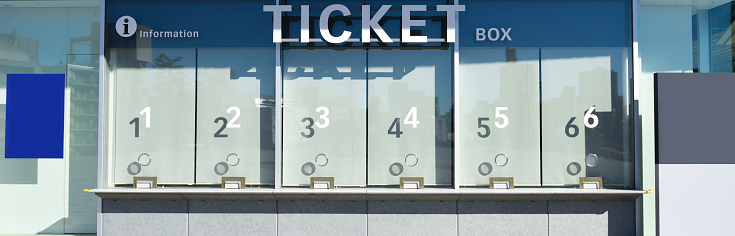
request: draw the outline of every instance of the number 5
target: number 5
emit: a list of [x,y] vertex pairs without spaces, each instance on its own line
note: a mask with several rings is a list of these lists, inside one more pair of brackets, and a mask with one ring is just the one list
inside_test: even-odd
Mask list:
[[489,136],[491,132],[490,128],[487,125],[483,124],[483,121],[489,121],[490,119],[488,118],[478,117],[478,128],[481,128],[485,130],[485,131],[484,135],[482,132],[477,132],[478,136],[482,138],[485,138]]
[[508,124],[509,120],[507,116],[504,114],[499,113],[502,111],[507,111],[508,109],[508,107],[496,107],[495,117],[503,120],[503,122],[501,125],[500,123],[496,121],[494,125],[498,128],[505,128]]

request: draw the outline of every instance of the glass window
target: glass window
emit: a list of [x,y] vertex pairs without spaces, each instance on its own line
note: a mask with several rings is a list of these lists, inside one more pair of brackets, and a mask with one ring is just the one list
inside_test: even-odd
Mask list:
[[[335,177],[335,184],[341,186],[398,186],[402,177],[424,177],[426,186],[448,186],[452,184],[452,55],[452,51],[447,43],[435,42],[437,38],[442,38],[446,18],[443,12],[432,10],[412,13],[412,19],[426,20],[426,27],[412,27],[412,35],[425,35],[435,41],[422,44],[400,44],[400,33],[401,8],[392,3],[392,7],[381,20],[381,25],[388,35],[398,42],[365,44],[349,41],[339,45],[324,43],[318,27],[322,8],[334,3],[319,1],[304,2],[287,2],[295,8],[286,14],[284,38],[300,39],[301,5],[309,4],[309,33],[314,42],[307,44],[296,42],[284,43],[283,58],[283,186],[308,186],[310,177]],[[360,39],[360,2],[343,3],[350,9],[351,16],[337,16],[341,13],[333,13],[329,23],[330,31],[338,35],[345,30],[350,31],[352,39]],[[378,2],[366,2],[374,7],[371,14],[376,14]],[[448,4],[443,1],[430,3],[429,5]]]
[[513,177],[518,186],[578,186],[580,177],[602,177],[606,187],[633,188],[632,128],[630,112],[631,48],[630,1],[553,1],[533,2],[534,8],[527,8],[519,1],[468,1],[462,2],[469,9],[504,9],[496,14],[486,14],[482,11],[468,11],[460,14],[460,32],[464,32],[461,38],[459,92],[460,115],[458,140],[459,166],[459,183],[464,186],[488,186],[490,177]]
[[[704,11],[698,11],[702,14],[709,14],[708,22],[701,22],[704,23],[709,23],[709,35],[711,42],[709,43],[710,47],[709,49],[711,58],[711,72],[735,72],[735,65],[733,62],[735,58],[735,50],[733,50],[733,31],[735,28],[733,14],[735,6],[734,2],[731,1]],[[700,50],[708,50],[706,47]]]
[[460,128],[463,132],[457,145],[461,152],[462,158],[459,164],[460,171],[459,176],[461,185],[470,186],[488,186],[488,177],[514,177],[514,183],[520,186],[527,185],[536,186],[540,185],[540,144],[539,87],[540,69],[538,48],[468,48],[462,48],[460,55],[460,65],[461,81],[459,86]]
[[451,186],[452,176],[451,113],[452,101],[452,51],[447,49],[425,49],[418,50],[368,50],[368,185],[398,185],[400,177],[424,177],[424,184],[430,186]]
[[132,176],[156,176],[161,184],[220,184],[222,176],[245,177],[248,184],[274,184],[274,101],[275,55],[272,49],[246,48],[232,49],[111,49],[111,72],[109,80],[113,89],[112,98],[108,103],[114,114],[114,135],[115,183],[132,183]]
[[[106,45],[109,49],[106,55],[108,66],[105,106],[109,126],[105,134],[107,159],[114,163],[108,167],[113,177],[109,185],[131,184],[134,176],[156,176],[160,184],[187,184],[220,185],[222,177],[246,177],[246,184],[261,185],[275,185],[275,61],[276,53],[270,40],[271,24],[247,24],[251,22],[266,22],[272,20],[272,14],[262,11],[262,6],[272,2],[256,1],[216,1],[212,2],[186,1],[175,4],[165,1],[108,1]],[[128,37],[117,33],[118,20],[127,20],[123,27],[136,27]],[[220,12],[212,17],[202,18],[189,17],[200,11]],[[233,24],[248,25],[242,30],[233,31],[229,28]]]
[[632,187],[633,183],[630,120],[629,109],[628,48],[552,48],[541,50],[541,95],[542,169],[543,185],[579,185],[579,177],[589,176],[602,177],[606,187]]
[[310,177],[335,177],[335,184],[343,186],[364,186],[366,182],[366,140],[367,136],[366,95],[366,51],[361,49],[334,50],[330,49],[309,50],[305,49],[290,49],[283,52],[283,186],[309,186]]
[[444,49],[401,50],[345,49],[341,50],[325,49],[289,49],[283,51],[284,89],[284,146],[283,150],[284,186],[307,186],[311,177],[335,177],[335,184],[343,186],[385,185],[399,185],[399,177],[424,177],[426,186],[451,185],[452,174],[451,119],[452,94],[451,50]]
[[114,117],[115,183],[132,183],[134,176],[157,176],[159,183],[170,183],[179,184],[192,183],[194,179],[195,111],[196,51],[192,49],[157,49],[153,50],[120,49],[111,51],[112,63],[111,84],[114,88],[112,106]]
[[197,114],[196,183],[221,184],[221,176],[246,177],[246,183],[261,184],[274,184],[274,106],[275,70],[274,66],[275,56],[273,48],[263,49],[258,48],[238,49],[226,48],[228,49],[199,49],[197,55],[197,89],[196,106]]
[[[51,233],[95,233],[95,205],[97,197],[81,190],[96,186],[97,180],[98,104],[99,54],[100,1],[4,1],[0,6],[0,183],[5,191],[16,193],[11,195],[2,194],[2,215],[11,215],[20,221],[3,221],[3,232],[36,232],[40,230]],[[6,79],[8,74],[66,74],[66,83],[64,125],[64,160],[50,160],[5,158]],[[37,209],[44,209],[44,214],[35,214],[32,221],[20,220],[18,216],[29,215],[25,202],[34,202]],[[48,221],[54,222],[61,218],[65,218],[49,228]]]

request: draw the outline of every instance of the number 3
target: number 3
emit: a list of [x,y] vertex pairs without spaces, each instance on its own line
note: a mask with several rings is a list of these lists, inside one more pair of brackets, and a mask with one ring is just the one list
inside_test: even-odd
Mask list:
[[326,107],[325,107],[321,106],[323,107],[318,107],[316,110],[316,112],[324,111],[324,114],[323,114],[318,117],[324,121],[324,123],[316,122],[315,125],[319,128],[325,128],[329,126],[329,121],[328,117],[327,117],[329,113],[329,109]]
[[329,126],[330,121],[328,117],[327,117],[329,113],[329,109],[327,107],[321,106],[323,107],[319,107],[314,111],[319,112],[323,112],[321,111],[325,112],[318,117],[323,121],[323,123],[319,122],[315,122],[311,117],[306,117],[301,120],[301,122],[308,122],[308,124],[304,127],[309,131],[308,134],[302,131],[301,134],[304,138],[312,138],[315,133],[314,128],[313,130],[312,126],[316,126],[318,128],[325,128]]
[[309,117],[306,117],[302,119],[301,122],[307,122],[308,120],[309,124],[304,127],[310,132],[307,134],[303,132],[301,132],[301,135],[305,138],[311,138],[314,134],[314,129],[311,127],[314,125],[314,121],[313,119]]

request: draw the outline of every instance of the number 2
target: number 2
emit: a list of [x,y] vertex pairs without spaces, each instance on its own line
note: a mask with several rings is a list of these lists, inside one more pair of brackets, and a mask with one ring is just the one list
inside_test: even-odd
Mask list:
[[230,114],[233,110],[235,113],[232,119],[227,123],[226,127],[229,128],[240,128],[240,124],[235,124],[240,115],[240,110],[238,107],[232,106],[234,107],[229,107],[226,112]]
[[228,123],[227,119],[223,117],[217,117],[214,121],[215,124],[219,122],[217,121],[223,121],[223,123],[221,127],[214,135],[215,138],[220,137],[228,137],[228,135],[226,134],[222,134],[222,133],[225,129]]
[[241,128],[240,124],[236,124],[235,122],[236,122],[240,115],[240,110],[238,107],[232,106],[227,109],[225,112],[230,113],[234,112],[234,115],[232,119],[228,121],[225,117],[217,117],[214,121],[215,125],[219,121],[223,121],[223,123],[221,127],[215,132],[214,136],[215,138],[222,137],[229,137],[227,136],[229,135],[221,133],[227,128]]

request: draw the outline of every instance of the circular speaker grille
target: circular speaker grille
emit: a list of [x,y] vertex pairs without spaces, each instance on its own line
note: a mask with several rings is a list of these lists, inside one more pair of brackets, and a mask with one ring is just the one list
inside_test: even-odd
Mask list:
[[151,163],[151,159],[150,155],[146,153],[143,153],[139,155],[138,159],[138,163],[143,166],[146,166],[150,164]]
[[316,168],[314,164],[310,162],[308,162],[303,165],[302,164],[301,170],[302,174],[306,175],[307,176],[311,175],[315,172]]
[[318,154],[315,159],[315,164],[319,166],[326,166],[328,163],[328,156],[322,153],[323,154]]
[[595,167],[598,163],[599,160],[597,155],[595,154],[588,154],[585,158],[585,162],[588,167]]
[[234,153],[230,153],[226,158],[226,163],[230,166],[235,166],[240,163],[239,162],[240,160],[238,155]]
[[405,157],[405,162],[407,166],[412,167],[417,165],[419,160],[418,161],[418,157],[414,154],[410,154]]
[[491,173],[492,171],[492,166],[491,164],[487,162],[482,162],[478,167],[478,171],[480,175],[485,176]]
[[398,175],[402,174],[404,167],[403,169],[403,165],[397,162],[390,165],[389,169],[389,173],[394,176],[398,176]]
[[507,165],[509,160],[507,156],[504,154],[498,154],[495,158],[495,162],[497,166],[502,167],[506,166]]

